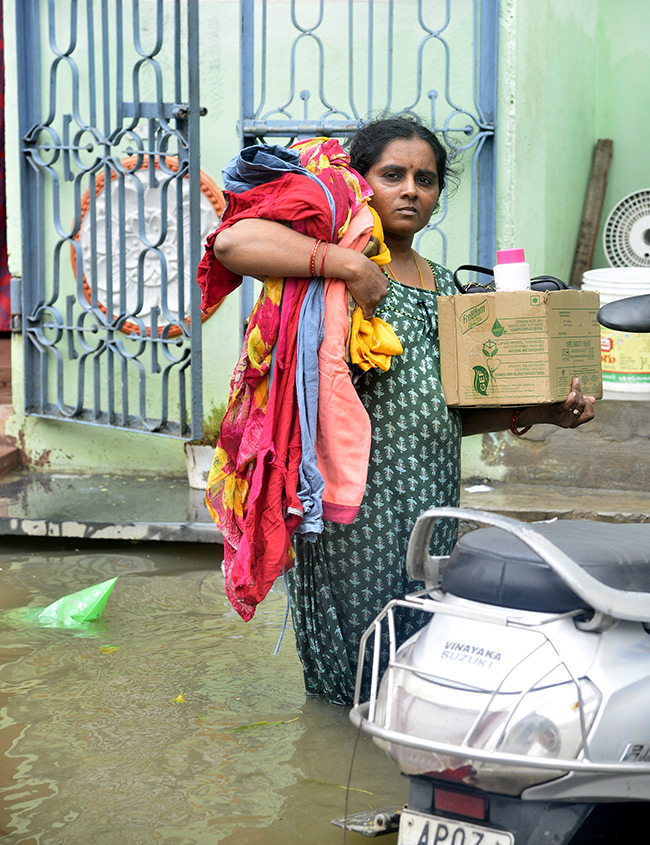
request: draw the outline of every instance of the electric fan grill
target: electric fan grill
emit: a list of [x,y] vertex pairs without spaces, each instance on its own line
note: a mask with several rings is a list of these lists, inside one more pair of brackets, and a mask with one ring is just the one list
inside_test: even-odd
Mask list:
[[650,188],[631,193],[620,200],[610,213],[606,221],[603,232],[603,248],[610,265],[614,267],[650,267]]

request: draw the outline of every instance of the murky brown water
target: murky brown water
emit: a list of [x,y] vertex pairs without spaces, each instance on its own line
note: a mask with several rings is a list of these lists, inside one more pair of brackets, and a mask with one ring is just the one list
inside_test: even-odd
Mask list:
[[[0,562],[0,840],[8,845],[93,845],[139,843],[281,845],[288,843],[342,844],[344,834],[329,821],[345,814],[346,786],[356,734],[345,709],[306,698],[290,627],[277,656],[272,655],[284,618],[286,596],[272,591],[251,623],[242,623],[223,595],[219,547],[165,544],[68,547],[3,538]],[[406,798],[407,787],[394,765],[362,734],[353,765],[349,812],[400,805]],[[120,576],[101,619],[82,630],[41,629],[26,619],[20,608],[45,606],[61,596],[116,575]],[[348,832],[347,845],[372,841]],[[390,845],[395,835],[378,840]]]

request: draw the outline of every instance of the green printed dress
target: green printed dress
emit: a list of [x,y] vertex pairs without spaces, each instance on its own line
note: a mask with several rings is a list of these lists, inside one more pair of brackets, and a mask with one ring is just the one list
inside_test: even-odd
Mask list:
[[[405,559],[409,536],[418,515],[431,506],[457,506],[459,497],[461,424],[459,414],[446,406],[440,378],[436,296],[456,293],[451,272],[432,263],[438,292],[413,288],[391,280],[388,295],[376,313],[393,325],[405,351],[392,359],[390,371],[370,370],[356,386],[372,423],[372,443],[366,491],[359,514],[352,526],[326,522],[323,534],[314,544],[296,539],[296,563],[287,575],[294,629],[307,692],[323,696],[333,703],[350,704],[354,694],[360,637],[388,601],[423,587],[406,576]],[[431,544],[432,554],[448,554],[456,541],[456,526],[450,519],[438,522]],[[396,611],[396,635],[400,645],[427,621],[422,612]],[[388,660],[388,639],[382,642],[382,670]],[[368,697],[370,672],[367,660],[363,696]]]

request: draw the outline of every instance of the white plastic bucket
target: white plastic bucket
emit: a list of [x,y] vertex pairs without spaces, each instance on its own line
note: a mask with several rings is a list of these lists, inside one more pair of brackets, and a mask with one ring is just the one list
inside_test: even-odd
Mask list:
[[[620,332],[601,326],[601,346],[603,387],[609,391],[619,391],[629,393],[646,393],[650,395],[650,334]],[[583,274],[582,290],[599,291],[601,305],[623,298],[650,293],[650,268],[637,268],[633,267],[617,268],[609,268],[590,270]]]

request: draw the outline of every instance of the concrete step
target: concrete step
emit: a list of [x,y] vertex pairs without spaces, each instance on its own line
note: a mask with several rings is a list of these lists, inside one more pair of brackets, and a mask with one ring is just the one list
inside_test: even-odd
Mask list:
[[100,475],[68,474],[35,472],[25,469],[0,475],[0,537],[7,535],[61,538],[83,538],[95,540],[99,543],[109,540],[221,543],[222,538],[205,505],[204,491],[191,489],[186,478],[157,476],[136,478]]
[[6,422],[13,414],[13,408],[10,402],[3,404],[1,392],[0,394],[0,476],[21,468],[23,464],[23,457],[21,452],[16,446],[15,438],[7,436],[6,431]]
[[12,471],[20,468],[22,464],[22,456],[20,450],[11,444],[2,443],[0,440],[0,475],[4,475]]
[[[0,535],[81,538],[98,540],[155,540],[177,542],[221,542],[222,538],[205,505],[203,491],[189,488],[186,478],[157,476],[150,478],[52,474],[23,470],[0,476]],[[464,507],[504,514],[527,522],[552,519],[587,519],[611,522],[650,522],[650,492],[593,489],[503,483],[482,486],[478,489],[466,483],[461,492],[461,503]]]
[[543,487],[599,488],[603,491],[636,490],[642,493],[650,489],[650,401],[634,399],[630,393],[624,399],[603,399],[596,404],[595,420],[571,431],[550,425],[537,425],[521,438],[513,437],[510,432],[482,435],[480,459],[473,465],[468,461],[464,462],[463,470],[466,477],[489,479],[540,488],[539,498],[541,502]]
[[0,367],[0,405],[11,403],[12,394],[11,387],[11,371],[3,372]]
[[537,483],[527,484],[503,482],[474,485],[465,481],[461,490],[461,506],[494,512],[528,522],[558,519],[583,519],[622,523],[650,522],[650,492],[632,489],[594,488],[550,485]]
[[6,432],[6,422],[13,414],[13,406],[9,403],[3,403],[0,397],[0,443],[4,443],[4,436]]

